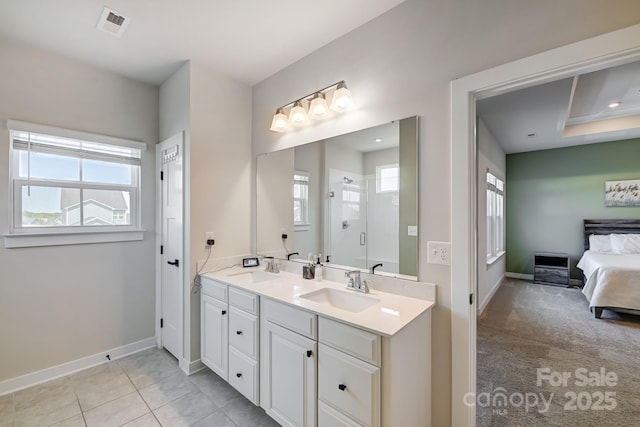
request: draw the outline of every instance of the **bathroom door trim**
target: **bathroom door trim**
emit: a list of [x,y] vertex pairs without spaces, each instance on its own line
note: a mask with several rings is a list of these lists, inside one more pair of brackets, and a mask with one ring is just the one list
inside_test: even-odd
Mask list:
[[475,407],[465,404],[465,396],[470,401],[475,397],[476,361],[476,322],[477,298],[469,298],[475,292],[477,281],[477,226],[476,201],[477,175],[476,171],[475,104],[476,100],[584,73],[640,60],[640,24],[558,48],[506,64],[452,81],[451,86],[452,125],[451,132],[451,195],[451,236],[452,240],[451,275],[451,305],[452,365],[451,412],[452,426],[475,426]]

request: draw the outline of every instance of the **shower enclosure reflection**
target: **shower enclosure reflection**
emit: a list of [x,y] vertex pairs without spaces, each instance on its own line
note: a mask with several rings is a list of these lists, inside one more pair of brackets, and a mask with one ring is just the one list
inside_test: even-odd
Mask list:
[[[322,261],[330,260],[330,265],[369,270],[375,266],[375,271],[417,277],[417,233],[411,232],[417,225],[417,117],[412,117],[376,127],[264,155],[258,157],[257,192],[258,254],[285,258],[288,253],[299,252],[294,258],[306,260],[309,253],[323,256]],[[286,234],[288,239],[281,239],[282,234]]]

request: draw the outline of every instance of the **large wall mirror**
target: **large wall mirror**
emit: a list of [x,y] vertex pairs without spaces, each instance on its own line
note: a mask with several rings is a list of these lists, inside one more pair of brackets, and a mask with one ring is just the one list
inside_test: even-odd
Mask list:
[[258,254],[306,261],[310,253],[332,266],[371,271],[374,266],[376,273],[382,272],[392,275],[416,278],[418,259],[418,166],[418,117],[411,117],[379,126],[259,156],[257,160],[257,250]]

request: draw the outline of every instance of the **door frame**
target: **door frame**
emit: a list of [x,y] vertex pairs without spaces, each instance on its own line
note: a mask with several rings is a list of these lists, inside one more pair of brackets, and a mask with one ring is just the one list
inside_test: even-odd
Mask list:
[[[451,82],[451,236],[452,242],[451,273],[451,303],[452,365],[451,412],[452,426],[475,426],[475,407],[465,405],[465,396],[476,391],[476,323],[477,301],[476,289],[477,281],[477,214],[476,210],[477,184],[475,101],[515,90],[529,87],[571,76],[640,60],[640,25],[636,25],[551,50],[455,80]],[[474,294],[473,303],[469,302],[469,294]]]
[[[162,243],[162,183],[160,179],[160,173],[162,169],[162,151],[169,146],[175,143],[175,138],[179,137],[182,151],[183,161],[183,190],[186,191],[185,183],[186,167],[185,135],[182,131],[156,144],[156,172],[154,177],[156,184],[156,248],[156,260],[155,271],[156,277],[155,328],[156,344],[157,348],[162,348],[162,332],[160,326],[160,320],[162,317],[162,256],[160,253],[160,247]],[[182,249],[183,269],[185,272],[183,275],[183,289],[179,294],[179,312],[178,321],[179,341],[181,345],[180,354],[177,358],[181,363],[185,356],[184,321],[184,289],[185,277],[189,277],[187,272],[189,264],[186,261],[186,242],[185,238],[187,230],[185,219],[185,203],[186,199],[184,191],[183,194],[183,245]]]

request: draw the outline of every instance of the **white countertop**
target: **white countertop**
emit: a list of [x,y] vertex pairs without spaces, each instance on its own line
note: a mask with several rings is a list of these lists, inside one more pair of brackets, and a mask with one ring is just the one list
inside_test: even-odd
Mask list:
[[[203,278],[210,278],[229,285],[246,290],[271,299],[297,306],[317,314],[354,325],[382,335],[391,336],[399,331],[422,313],[432,308],[434,303],[430,301],[379,291],[373,289],[367,294],[356,294],[377,298],[379,302],[360,312],[354,313],[323,303],[313,301],[299,296],[324,288],[330,288],[342,290],[346,290],[346,283],[340,283],[326,280],[320,281],[303,279],[301,275],[288,272],[281,272],[272,280],[266,280],[255,283],[250,280],[249,275],[237,274],[252,271],[261,271],[260,268],[249,268],[236,267],[215,272],[203,274]],[[203,281],[203,290],[206,294],[206,281]]]

